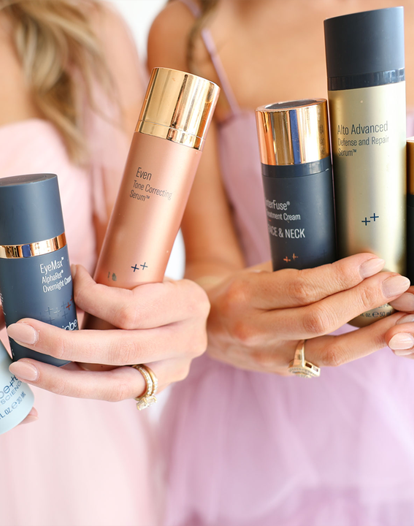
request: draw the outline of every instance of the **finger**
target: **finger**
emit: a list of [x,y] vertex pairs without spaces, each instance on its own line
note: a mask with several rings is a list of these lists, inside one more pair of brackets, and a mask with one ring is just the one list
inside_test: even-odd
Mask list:
[[33,350],[67,361],[114,365],[127,365],[173,358],[177,356],[197,356],[206,350],[206,335],[204,326],[197,320],[189,320],[185,322],[168,325],[151,329],[143,329],[135,331],[119,330],[95,331],[91,330],[69,331],[32,319],[24,319],[7,327],[8,335],[21,345]]
[[20,424],[20,425],[24,424],[28,424],[34,422],[38,420],[38,414],[37,410],[33,407],[29,413],[26,417]]
[[390,303],[393,308],[399,311],[406,312],[414,312],[414,291],[412,286],[407,292],[403,294],[397,299]]
[[380,272],[384,265],[384,261],[369,253],[354,255],[327,265],[311,269],[298,270],[288,269],[277,271],[272,273],[262,272],[244,272],[244,279],[249,283],[244,283],[242,279],[237,290],[238,283],[235,281],[235,293],[247,295],[246,301],[256,308],[267,309],[287,308],[307,305],[321,300],[336,293],[350,289],[360,284],[363,280]]
[[208,315],[209,305],[207,297],[204,291],[192,281],[186,280],[173,281],[169,279],[163,283],[156,283],[140,285],[131,290],[109,287],[96,283],[81,265],[77,265],[74,282],[74,297],[76,305],[84,311],[117,327],[125,329],[150,328],[170,324],[191,317]]
[[[109,371],[99,372],[86,371],[76,364],[59,368],[30,359],[22,359],[11,364],[9,369],[15,376],[25,382],[60,395],[78,398],[96,399],[115,402],[140,396],[146,392],[146,383],[141,373],[133,367],[119,367]],[[171,383],[181,380],[187,376],[190,360],[166,360],[161,362],[154,362],[147,364],[158,378],[158,392],[160,392]]]
[[[401,314],[394,314],[371,325],[357,330],[336,336],[330,335],[305,340],[305,352],[306,360],[319,367],[338,366],[366,356],[386,346],[386,334],[396,323],[401,318]],[[293,359],[298,340],[279,340],[275,346],[270,345],[266,348],[256,348],[240,353],[240,348],[236,346],[226,349],[226,353],[215,353],[214,347],[209,349],[209,353],[219,360],[231,364],[237,363],[237,366],[243,369],[274,373],[284,376],[290,375],[288,368]]]
[[369,326],[344,334],[336,336],[332,335],[311,339],[306,341],[305,348],[306,359],[311,362],[320,367],[326,367],[339,366],[344,364],[369,355],[387,346],[385,335],[396,323],[401,316],[400,314],[395,314],[378,321]]
[[299,308],[271,311],[264,313],[260,318],[261,327],[269,333],[271,327],[278,326],[278,333],[273,336],[282,339],[292,339],[292,335],[297,339],[305,339],[317,337],[332,332],[359,315],[365,312],[376,308],[398,297],[408,288],[410,283],[408,279],[397,274],[381,272],[353,288],[326,298],[314,304]]
[[397,356],[403,356],[413,358],[414,356],[414,314],[403,316],[398,320],[395,326],[390,329],[386,334],[385,337],[387,344]]

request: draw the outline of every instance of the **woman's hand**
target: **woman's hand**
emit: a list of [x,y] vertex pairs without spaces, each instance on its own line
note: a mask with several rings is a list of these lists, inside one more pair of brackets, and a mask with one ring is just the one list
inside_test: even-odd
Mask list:
[[[362,313],[399,298],[410,286],[409,280],[395,273],[381,272],[384,262],[371,254],[359,254],[314,269],[300,270],[288,269],[275,272],[266,271],[264,265],[239,272],[208,289],[211,306],[211,312],[208,324],[209,344],[209,353],[217,359],[245,369],[286,375],[296,347],[299,340],[306,339],[306,359],[318,366],[336,366],[365,356],[385,346],[387,341],[385,335],[389,329],[398,330],[395,324],[403,316],[399,313],[383,319],[367,327],[337,336],[326,336]],[[411,327],[414,335],[414,316]],[[413,304],[408,301],[406,307]]]
[[[112,288],[96,284],[84,268],[77,265],[74,281],[75,304],[81,309],[116,326],[118,330],[96,331],[90,330],[66,331],[33,319],[24,319],[8,327],[9,336],[21,345],[72,363],[60,368],[30,359],[22,359],[10,365],[10,371],[23,381],[61,395],[116,401],[139,396],[144,392],[146,387],[143,377],[136,369],[123,366],[144,363],[150,367],[158,378],[160,391],[173,382],[181,380],[187,376],[192,359],[204,352],[207,344],[206,331],[206,320],[209,310],[209,304],[206,293],[196,284],[187,280],[141,285],[132,290]],[[84,370],[77,362],[113,365],[113,369],[101,372]]]

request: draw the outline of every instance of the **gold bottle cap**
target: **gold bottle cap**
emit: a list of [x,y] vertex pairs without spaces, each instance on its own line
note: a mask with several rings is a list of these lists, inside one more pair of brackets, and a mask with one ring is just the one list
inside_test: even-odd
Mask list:
[[327,115],[327,103],[325,99],[289,101],[262,106],[256,109],[256,117],[259,139],[261,163],[274,166],[302,164],[321,160],[327,157],[330,153],[328,120]]
[[201,150],[210,124],[220,91],[219,87],[212,82],[197,76],[188,73],[166,68],[154,68],[152,72],[137,126],[135,131],[169,140],[193,148]]
[[407,138],[407,171],[408,187],[407,189],[409,194],[414,195],[414,137]]

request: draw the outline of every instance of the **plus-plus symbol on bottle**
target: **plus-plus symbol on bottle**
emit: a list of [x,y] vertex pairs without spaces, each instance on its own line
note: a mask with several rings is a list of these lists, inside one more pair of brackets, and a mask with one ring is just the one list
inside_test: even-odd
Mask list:
[[370,222],[365,216],[365,219],[360,222],[366,223],[365,224],[366,227],[369,222]]
[[136,270],[141,270],[138,268],[140,267],[135,264],[135,265],[130,267],[133,269],[134,273],[135,273]]
[[145,261],[143,265],[141,263],[140,267],[141,266],[143,270],[146,270],[144,269],[149,267],[145,264],[147,263]]
[[370,219],[373,219],[375,223],[375,220],[379,218],[379,216],[376,216],[375,211],[373,216],[370,216]]

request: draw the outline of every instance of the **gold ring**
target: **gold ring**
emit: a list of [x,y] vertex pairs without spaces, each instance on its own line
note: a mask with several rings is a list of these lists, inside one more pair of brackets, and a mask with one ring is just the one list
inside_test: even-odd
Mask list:
[[290,364],[288,369],[290,373],[299,376],[307,378],[320,377],[320,368],[311,363],[305,359],[305,340],[300,340],[297,345],[293,361]]
[[158,385],[158,380],[154,372],[147,366],[143,364],[138,364],[136,365],[130,365],[139,371],[142,375],[146,383],[146,388],[143,394],[135,398],[136,402],[137,402],[136,406],[138,410],[142,410],[158,402],[155,396],[157,391]]

